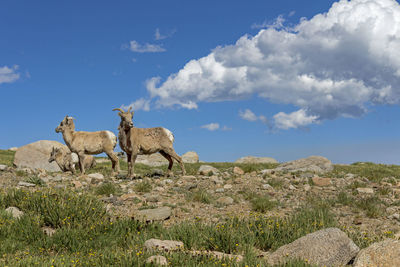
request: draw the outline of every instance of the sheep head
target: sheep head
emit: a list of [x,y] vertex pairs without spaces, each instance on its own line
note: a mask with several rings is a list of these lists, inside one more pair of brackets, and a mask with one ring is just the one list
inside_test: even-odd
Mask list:
[[56,157],[60,150],[57,148],[53,147],[51,152],[50,157],[48,161],[50,163],[54,161],[55,159],[56,161]]
[[68,115],[60,122],[59,126],[55,128],[56,133],[63,132],[65,131],[65,129],[75,130],[75,126],[73,121],[74,119],[73,117],[69,117]]
[[121,120],[120,127],[125,130],[128,130],[133,127],[133,123],[132,120],[134,112],[133,110],[131,113],[131,107],[126,111],[122,110],[124,109],[118,108],[113,109],[113,111],[119,111],[118,115],[120,116]]

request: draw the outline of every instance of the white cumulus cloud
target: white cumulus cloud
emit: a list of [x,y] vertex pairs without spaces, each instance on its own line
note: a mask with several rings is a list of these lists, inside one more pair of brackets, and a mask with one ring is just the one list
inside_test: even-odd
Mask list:
[[186,108],[197,108],[198,102],[209,102],[239,100],[256,95],[273,103],[285,104],[297,107],[298,111],[288,114],[278,113],[273,117],[277,127],[284,129],[300,127],[305,125],[339,117],[360,117],[368,111],[367,107],[372,104],[400,104],[400,4],[394,0],[342,0],[333,4],[329,11],[316,15],[310,19],[303,19],[296,25],[290,28],[282,27],[284,19],[280,18],[266,29],[262,29],[254,36],[244,35],[234,44],[215,48],[210,54],[196,60],[189,61],[182,69],[163,80],[159,77],[153,77],[147,81],[147,88],[151,97],[157,99],[157,104],[162,107],[180,106]]
[[132,107],[132,110],[136,111],[139,110],[149,111],[150,109],[150,100],[142,98],[141,98],[137,100],[128,105],[122,105],[121,108],[126,110]]
[[18,65],[15,65],[11,67],[6,66],[0,67],[0,84],[5,83],[11,83],[19,79],[20,77],[20,75],[17,71],[19,67]]
[[242,119],[250,121],[254,121],[258,120],[258,117],[249,109],[244,110],[246,111],[241,111],[240,109],[239,114],[239,115]]
[[218,130],[220,127],[219,123],[209,123],[211,124],[207,124],[200,127],[201,128],[208,129],[206,130],[213,131]]
[[304,109],[300,109],[300,110],[287,114],[283,112],[279,112],[279,113],[273,116],[276,128],[286,130],[292,128],[304,127],[308,125],[319,121],[317,116],[309,116]]
[[129,45],[129,49],[134,52],[141,53],[149,53],[164,52],[167,50],[161,46],[161,45],[145,43],[147,44],[141,44],[134,40],[132,40]]

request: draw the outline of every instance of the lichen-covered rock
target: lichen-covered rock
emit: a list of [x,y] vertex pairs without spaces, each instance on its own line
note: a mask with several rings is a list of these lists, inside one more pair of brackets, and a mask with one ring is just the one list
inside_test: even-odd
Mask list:
[[337,228],[327,228],[307,235],[300,238],[289,244],[283,246],[279,248],[268,257],[268,264],[275,265],[284,263],[288,257],[296,259],[301,259],[311,264],[314,264],[320,266],[344,266],[360,252],[357,246],[344,232]]
[[304,171],[309,171],[319,173],[325,173],[333,170],[333,165],[331,161],[324,157],[320,156],[309,156],[311,157],[296,160],[287,162],[281,164],[274,170],[279,171],[287,171],[291,172]]
[[162,221],[167,219],[172,215],[172,211],[170,207],[161,207],[159,208],[152,209],[140,210],[134,217],[140,220],[151,221]]
[[234,162],[236,163],[277,163],[279,162],[275,159],[270,157],[261,157],[248,156],[240,158],[239,159]]
[[167,259],[163,256],[159,255],[155,255],[150,257],[146,260],[146,263],[150,264],[154,264],[162,266],[167,266],[168,264]]
[[51,163],[48,162],[51,152],[53,147],[62,149],[63,150],[69,151],[68,147],[56,141],[41,140],[18,148],[15,154],[14,161],[14,165],[19,168],[29,168],[34,170],[39,169],[43,169],[47,171],[53,172],[57,172],[61,171],[61,170],[55,161]]
[[180,241],[166,240],[152,239],[148,239],[150,240],[145,241],[144,245],[146,249],[151,250],[171,251],[173,251],[180,250],[184,248],[184,246],[183,242]]
[[400,240],[388,239],[387,240],[380,242],[375,243],[366,248],[361,250],[358,254],[354,262],[353,267],[387,267],[400,266]]
[[199,162],[199,158],[198,154],[194,151],[190,151],[186,152],[186,153],[182,155],[182,159],[184,163],[197,163]]
[[11,214],[13,218],[16,218],[17,219],[24,215],[24,212],[20,210],[16,207],[8,207],[5,211]]
[[203,175],[207,175],[211,174],[214,175],[219,173],[219,170],[214,167],[207,165],[201,165],[198,171],[199,174]]

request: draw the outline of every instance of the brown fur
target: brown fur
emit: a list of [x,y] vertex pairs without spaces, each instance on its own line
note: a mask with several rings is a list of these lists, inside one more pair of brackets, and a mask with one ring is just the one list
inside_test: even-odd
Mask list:
[[[138,128],[134,127],[132,122],[133,112],[131,114],[130,109],[126,112],[121,109],[113,109],[115,110],[119,110],[119,116],[122,118],[119,126],[119,136],[118,134],[121,149],[127,153],[128,165],[128,178],[134,177],[134,165],[137,155],[146,155],[159,152],[163,156],[169,161],[168,169],[170,173],[173,165],[173,158],[180,164],[183,174],[185,174],[185,169],[181,157],[174,152],[173,143],[173,138],[172,133],[162,127],[150,128]],[[172,135],[168,136],[168,131]]]
[[84,161],[85,157],[85,154],[93,155],[94,154],[99,154],[105,152],[108,156],[112,162],[113,175],[114,174],[119,172],[119,161],[117,155],[113,152],[116,145],[116,139],[115,135],[110,132],[106,131],[89,132],[81,131],[75,131],[75,126],[73,120],[73,118],[66,116],[60,124],[56,129],[56,132],[62,132],[64,141],[70,150],[78,155],[79,159],[79,164],[82,174],[86,173],[85,172],[85,165]]

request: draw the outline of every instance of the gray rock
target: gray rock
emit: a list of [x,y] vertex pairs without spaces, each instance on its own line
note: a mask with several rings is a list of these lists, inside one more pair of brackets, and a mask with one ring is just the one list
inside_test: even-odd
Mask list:
[[160,169],[154,169],[151,174],[151,177],[159,177],[164,176],[164,171]]
[[156,167],[169,164],[168,160],[158,153],[154,153],[156,154],[144,155],[138,155],[136,161],[136,163],[141,163],[149,166]]
[[189,151],[182,155],[182,159],[184,163],[198,163],[199,161],[199,157],[197,153],[193,151]]
[[69,151],[66,146],[56,141],[42,140],[21,147],[16,151],[14,159],[14,165],[19,168],[42,169],[52,172],[57,172],[61,170],[55,161],[51,163],[48,162],[51,152],[53,147],[58,148]]
[[209,175],[211,173],[213,175],[215,175],[219,173],[219,170],[214,167],[207,165],[201,165],[198,171],[199,174],[204,175]]
[[274,188],[269,184],[263,184],[262,187],[264,190],[274,190]]
[[143,197],[145,198],[147,202],[157,202],[161,199],[160,198],[158,194],[146,193]]
[[239,159],[234,162],[236,163],[278,163],[278,161],[270,157],[261,157],[247,156],[245,157],[239,158]]
[[217,193],[221,193],[225,192],[225,189],[223,188],[218,188],[214,191]]
[[324,157],[320,156],[309,156],[311,157],[296,160],[280,164],[275,170],[280,171],[287,171],[291,172],[302,171],[306,172],[309,171],[320,173],[325,173],[333,170],[333,165],[331,161]]
[[8,167],[9,166],[5,165],[0,164],[0,171],[4,171],[8,169]]
[[7,150],[11,151],[15,151],[14,152],[18,150],[18,147],[11,147]]
[[150,239],[146,241],[145,240],[144,247],[148,250],[153,250],[168,251],[172,251],[181,250],[185,247],[184,246],[183,242],[179,241],[168,240]]
[[43,232],[44,233],[49,236],[52,236],[56,231],[56,230],[50,227],[45,226],[41,228]]
[[162,221],[168,219],[172,215],[172,211],[170,207],[161,207],[159,208],[154,209],[150,209],[142,210],[138,211],[135,217],[137,219],[147,221]]
[[18,184],[18,186],[31,187],[35,187],[36,185],[31,183],[20,181]]
[[373,188],[358,188],[356,189],[358,193],[365,194],[374,194],[374,192]]
[[233,204],[234,200],[230,197],[226,196],[225,197],[221,197],[217,199],[217,202],[220,204],[226,205],[230,205]]
[[104,180],[104,175],[100,173],[94,173],[90,174],[87,176],[93,179],[100,180]]
[[227,184],[223,186],[223,188],[229,190],[233,188],[234,187],[230,184]]
[[400,240],[388,239],[387,240],[380,242],[375,243],[366,248],[361,250],[358,254],[354,262],[353,267],[385,267],[400,266]]
[[360,252],[357,246],[344,232],[337,228],[327,228],[307,235],[300,238],[291,243],[281,247],[271,254],[268,258],[268,263],[272,265],[284,263],[287,257],[301,259],[311,264],[314,264],[320,266],[344,266]]
[[168,264],[167,259],[163,256],[159,255],[155,255],[150,257],[146,260],[147,265],[148,264],[153,264],[163,266],[167,266]]
[[24,212],[23,212],[16,207],[8,207],[5,211],[11,214],[12,216],[12,217],[17,219],[24,215]]

